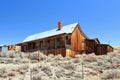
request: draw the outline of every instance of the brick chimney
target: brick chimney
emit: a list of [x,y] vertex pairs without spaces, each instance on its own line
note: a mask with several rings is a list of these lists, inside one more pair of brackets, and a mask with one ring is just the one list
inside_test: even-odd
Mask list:
[[58,22],[58,30],[61,30],[62,28],[62,22]]

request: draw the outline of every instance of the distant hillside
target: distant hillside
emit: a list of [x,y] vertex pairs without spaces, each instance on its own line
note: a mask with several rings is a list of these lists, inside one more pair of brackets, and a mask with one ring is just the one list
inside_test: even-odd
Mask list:
[[120,46],[113,46],[114,50],[114,52],[120,52]]
[[120,49],[120,46],[112,46],[115,47],[113,48]]

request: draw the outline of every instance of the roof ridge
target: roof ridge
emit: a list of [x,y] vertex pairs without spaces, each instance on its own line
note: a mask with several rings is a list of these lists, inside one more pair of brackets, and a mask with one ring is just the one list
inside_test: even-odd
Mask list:
[[64,33],[72,33],[72,32],[76,26],[76,25],[80,23],[73,23],[71,24],[70,24],[63,26],[64,27],[60,30],[58,30],[58,28],[53,29],[46,31],[45,31],[35,34],[29,36],[22,42],[29,42],[30,41],[39,39],[52,36],[57,35]]
[[[54,30],[57,30],[59,28],[56,28],[52,29],[40,32],[41,33],[32,34],[35,35],[42,33],[47,32]],[[67,26],[75,24],[80,24],[76,22],[77,23],[68,24],[64,26],[63,27],[63,28]],[[30,36],[32,36],[31,34]]]

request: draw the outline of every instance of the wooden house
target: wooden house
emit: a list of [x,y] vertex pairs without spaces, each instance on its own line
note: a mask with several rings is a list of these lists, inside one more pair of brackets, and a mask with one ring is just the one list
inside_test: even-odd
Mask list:
[[85,49],[85,44],[84,40],[87,39],[88,39],[88,38],[81,29],[79,23],[75,23],[64,26],[63,27],[62,22],[58,22],[58,27],[55,29],[47,31],[32,35],[28,36],[22,43],[16,44],[19,46],[21,46],[21,51],[25,52],[34,51],[40,50],[40,52],[48,55],[49,54],[55,54],[53,55],[61,54],[63,56],[69,56],[74,57],[75,55],[76,54],[80,52],[83,52]]
[[95,51],[96,55],[103,55],[108,53],[109,52],[113,52],[113,47],[109,46],[111,45],[105,44],[97,44],[96,49]]
[[38,50],[42,53],[47,55],[51,54],[58,55],[56,54],[61,54],[63,56],[68,56],[75,57],[75,54],[85,52],[88,54],[89,53],[95,53],[97,55],[107,54],[107,52],[113,52],[113,48],[109,45],[105,44],[100,44],[100,41],[97,39],[99,38],[89,39],[81,29],[79,23],[75,23],[64,26],[63,27],[62,22],[58,22],[58,27],[55,29],[47,31],[32,35],[28,36],[22,43],[16,44],[16,46],[20,46],[22,52],[27,52],[38,51]]
[[87,54],[90,53],[95,53],[97,55],[103,55],[108,53],[106,52],[113,52],[113,47],[107,44],[100,44],[100,40],[99,42],[98,38],[94,38],[96,39],[85,39],[85,45],[86,43],[85,48],[85,50]]

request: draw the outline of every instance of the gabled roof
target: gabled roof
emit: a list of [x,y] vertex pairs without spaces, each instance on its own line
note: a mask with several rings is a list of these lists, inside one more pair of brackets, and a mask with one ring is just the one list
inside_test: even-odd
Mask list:
[[100,42],[98,38],[95,38],[92,40],[96,41],[99,45],[100,43]]
[[49,37],[57,35],[66,33],[67,34],[72,33],[73,32],[75,28],[79,23],[74,23],[69,25],[63,26],[64,27],[60,30],[58,30],[58,28],[51,30],[43,32],[36,34],[28,36],[23,42],[27,42],[35,40]]
[[97,43],[98,44],[100,44],[100,42],[98,38],[93,38],[95,39],[87,39],[85,40],[92,41],[93,41]]

